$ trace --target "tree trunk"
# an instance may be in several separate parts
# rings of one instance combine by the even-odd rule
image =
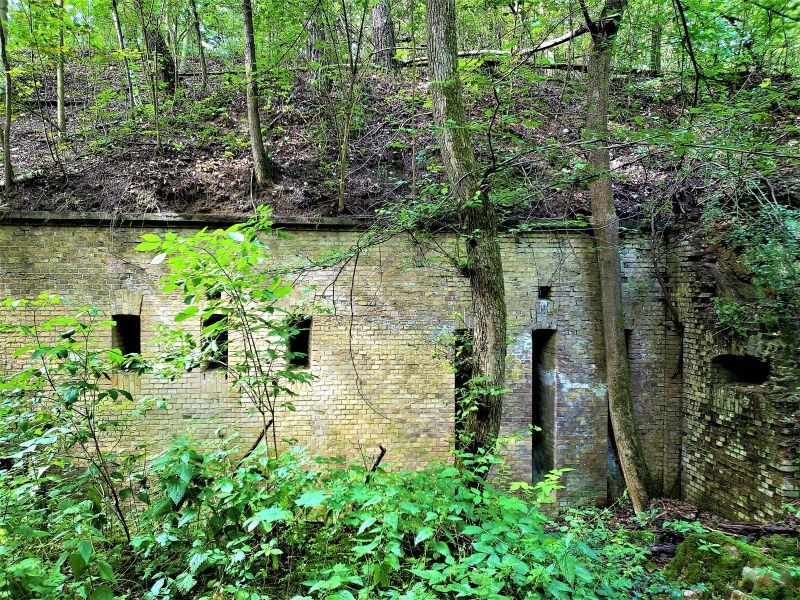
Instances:
[[[268,159],[265,151],[261,129],[259,109],[259,93],[257,77],[256,51],[254,33],[252,6],[251,0],[241,0],[243,17],[245,46],[246,99],[249,129],[253,159],[253,164],[256,182],[260,185],[268,185],[275,179],[274,167]]]
[[[196,0],[190,0],[190,6],[192,13],[195,31],[197,40],[201,71],[202,81],[202,89],[205,94],[208,84],[208,72],[203,43],[203,40],[199,15],[197,9]]]
[[[615,209],[610,172],[610,152],[608,146],[608,92],[611,48],[620,19],[608,20],[604,18],[609,9],[623,10],[625,0],[610,0],[603,9],[603,16],[590,26],[592,42],[589,54],[589,91],[587,131],[592,143],[589,153],[589,162],[598,174],[590,185],[593,227],[600,274],[600,285],[607,378],[609,413],[623,474],[635,511],[639,513],[647,507],[649,476],[634,416],[629,366],[624,331],[619,233],[619,220]]]
[[[307,60],[312,65],[310,71],[312,73],[311,82],[312,87],[315,87],[320,93],[328,93],[331,89],[331,79],[327,71],[326,49],[325,51],[326,40],[325,31],[320,25],[317,19],[318,15],[312,14],[305,25],[306,35]]]
[[[654,75],[660,75],[661,71],[661,60],[662,54],[661,50],[662,38],[662,25],[659,23],[654,23],[651,35],[650,69]]]
[[[176,63],[162,32],[158,26],[147,25],[145,29],[145,42],[154,62],[153,69],[153,73],[160,73],[160,79],[165,85],[165,90],[168,95],[174,95],[177,83],[176,76]]]
[[[502,413],[502,395],[495,392],[505,387],[506,315],[503,269],[498,237],[497,215],[488,195],[488,190],[478,179],[478,167],[468,131],[468,122],[463,102],[461,84],[457,69],[457,44],[454,0],[427,0],[427,33],[433,110],[444,165],[458,202],[461,234],[465,242],[468,272],[471,286],[474,318],[473,337],[473,376],[483,378],[480,384],[482,391],[477,399],[477,410],[469,411],[462,426],[468,438],[467,449],[473,453],[479,450],[493,451],[499,430]]]
[[[112,18],[114,22],[116,34],[120,50],[122,54],[125,72],[129,104],[132,109],[136,101],[135,100],[130,67],[127,55],[125,51],[125,42],[117,2],[117,0],[111,0]]]
[[[4,72],[5,92],[5,115],[3,128],[2,143],[4,158],[4,187],[6,191],[11,190],[14,175],[11,157],[11,145],[10,141],[12,113],[12,79],[10,73],[11,67],[8,50],[8,36],[7,32],[8,0],[0,0],[0,55],[2,62]]]
[[[158,88],[155,71],[157,62],[157,55],[152,55],[148,41],[148,31],[147,20],[141,0],[135,0],[134,4],[137,12],[144,39],[144,50],[142,54],[143,67],[147,77],[150,89],[153,108],[154,127],[156,139],[156,149],[159,154],[163,149],[161,141]]]
[[[63,0],[58,0],[57,5],[59,12],[59,45],[57,57],[56,80],[57,127],[59,134],[63,136],[66,132],[65,90],[65,83],[64,36],[64,23],[63,21],[65,17]]]
[[[395,59],[396,47],[394,22],[391,17],[391,6],[389,0],[379,0],[373,9],[372,16],[372,39],[376,62],[388,70],[397,70],[399,66]]]

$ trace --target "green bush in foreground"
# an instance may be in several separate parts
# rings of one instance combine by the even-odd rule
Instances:
[[[49,491],[12,470],[0,474],[0,494],[7,503],[0,519],[0,559],[6,565],[0,579],[0,597],[11,598],[234,598],[239,599],[298,598],[360,599],[377,598],[616,598],[668,596],[668,588],[644,570],[645,553],[634,545],[613,542],[601,521],[589,527],[584,519],[572,519],[571,524],[556,528],[539,508],[555,485],[554,477],[538,486],[536,499],[516,498],[447,466],[417,472],[373,473],[332,460],[312,462],[299,452],[283,454],[276,461],[257,451],[238,463],[229,449],[203,452],[180,438],[146,472],[153,487],[129,513],[134,535],[129,543],[110,526],[105,504],[88,498],[86,491],[53,478]]]

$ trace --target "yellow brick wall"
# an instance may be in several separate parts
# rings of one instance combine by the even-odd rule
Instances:
[[[291,276],[296,290],[314,287],[307,299],[321,304],[328,311],[313,318],[310,370],[316,379],[310,385],[298,387],[294,413],[283,409],[277,420],[276,436],[294,440],[316,454],[333,454],[371,461],[381,443],[389,450],[383,464],[389,468],[418,468],[433,460],[448,461],[453,427],[453,374],[436,336],[463,326],[453,313],[462,313],[470,327],[470,294],[467,280],[435,253],[416,247],[407,236],[399,236],[367,250],[346,264]],[[566,477],[566,497],[605,500],[608,440],[599,297],[593,238],[585,232],[550,231],[505,237],[502,242],[509,321],[508,384],[502,435],[525,434],[531,422],[532,330],[556,329],[556,390],[552,413],[547,415],[556,467],[574,469]],[[161,294],[157,285],[164,266],[150,266],[150,257],[133,251],[142,233],[181,229],[188,233],[205,223],[191,222],[166,223],[153,218],[110,224],[99,219],[20,215],[0,221],[0,295],[17,297],[55,291],[109,312],[141,315],[143,354],[154,353],[153,334],[158,325],[170,325],[183,304],[178,296]],[[670,432],[679,431],[680,391],[669,385],[668,371],[676,362],[644,239],[628,239],[623,262],[637,404],[649,458],[660,485],[668,487],[676,475],[680,439]],[[176,434],[190,433],[206,438],[238,431],[246,449],[262,429],[261,421],[250,405],[237,397],[220,371],[193,372],[174,382],[148,376],[121,375],[125,385],[142,394],[165,397],[169,406],[131,424],[125,443],[152,442],[156,448]],[[342,223],[307,224],[288,223],[289,240],[270,239],[275,264],[289,265],[355,245],[362,231]],[[530,479],[532,441],[526,437],[510,445],[507,454],[514,478]],[[8,370],[10,349],[20,341],[6,336],[1,366]],[[539,285],[552,287],[550,300],[538,299]],[[446,247],[453,241],[443,238],[438,241]]]

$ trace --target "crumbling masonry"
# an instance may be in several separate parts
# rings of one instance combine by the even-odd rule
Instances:
[[[769,518],[786,502],[797,497],[796,430],[791,418],[796,406],[797,367],[780,341],[762,337],[733,343],[715,335],[706,310],[712,292],[699,274],[689,246],[680,246],[660,268],[672,284],[671,297],[685,328],[681,339],[666,307],[646,235],[630,234],[624,238],[623,258],[626,327],[637,417],[656,493],[680,496],[738,519]],[[313,383],[297,389],[296,410],[279,416],[277,434],[315,452],[350,457],[373,456],[381,443],[389,450],[383,466],[412,469],[436,460],[448,461],[454,426],[454,374],[441,345],[443,335],[470,326],[470,292],[466,278],[434,254],[423,255],[406,237],[398,237],[367,250],[344,266],[307,272],[294,284],[297,289],[313,286],[312,299],[330,310],[313,316],[308,344]],[[609,442],[598,276],[592,234],[555,228],[505,237],[502,242],[509,324],[508,381],[502,435],[511,437],[507,453],[513,477],[530,481],[551,468],[565,468],[563,499],[606,502],[614,463]],[[156,327],[171,324],[182,299],[159,292],[158,279],[164,271],[134,249],[142,233],[225,225],[225,219],[138,217],[111,223],[102,216],[12,213],[0,220],[0,292],[5,297],[25,297],[51,291],[124,317],[106,343],[150,352]],[[128,445],[150,440],[156,447],[171,436],[189,431],[204,437],[239,431],[245,447],[260,434],[261,421],[233,394],[222,370],[213,368],[170,382],[129,374],[117,382],[135,393],[167,397],[168,407],[130,425]],[[275,262],[287,265],[352,246],[361,234],[357,223],[338,220],[278,223],[291,238],[270,240]],[[21,341],[5,335],[2,369],[12,369],[11,350]],[[543,430],[530,437],[531,424]]]

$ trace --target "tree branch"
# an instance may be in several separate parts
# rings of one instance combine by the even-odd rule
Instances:
[[[585,25],[580,27],[561,36],[545,41],[533,48],[529,48],[513,50],[488,49],[478,50],[471,50],[458,52],[458,58],[466,58],[490,56],[511,56],[521,58],[525,58],[536,53],[542,52],[570,41],[589,32],[589,28]],[[424,56],[413,59],[398,61],[398,64],[403,67],[416,66],[423,66],[428,64],[428,57]],[[611,20],[619,18],[621,14],[613,14],[608,16],[603,20]]]

